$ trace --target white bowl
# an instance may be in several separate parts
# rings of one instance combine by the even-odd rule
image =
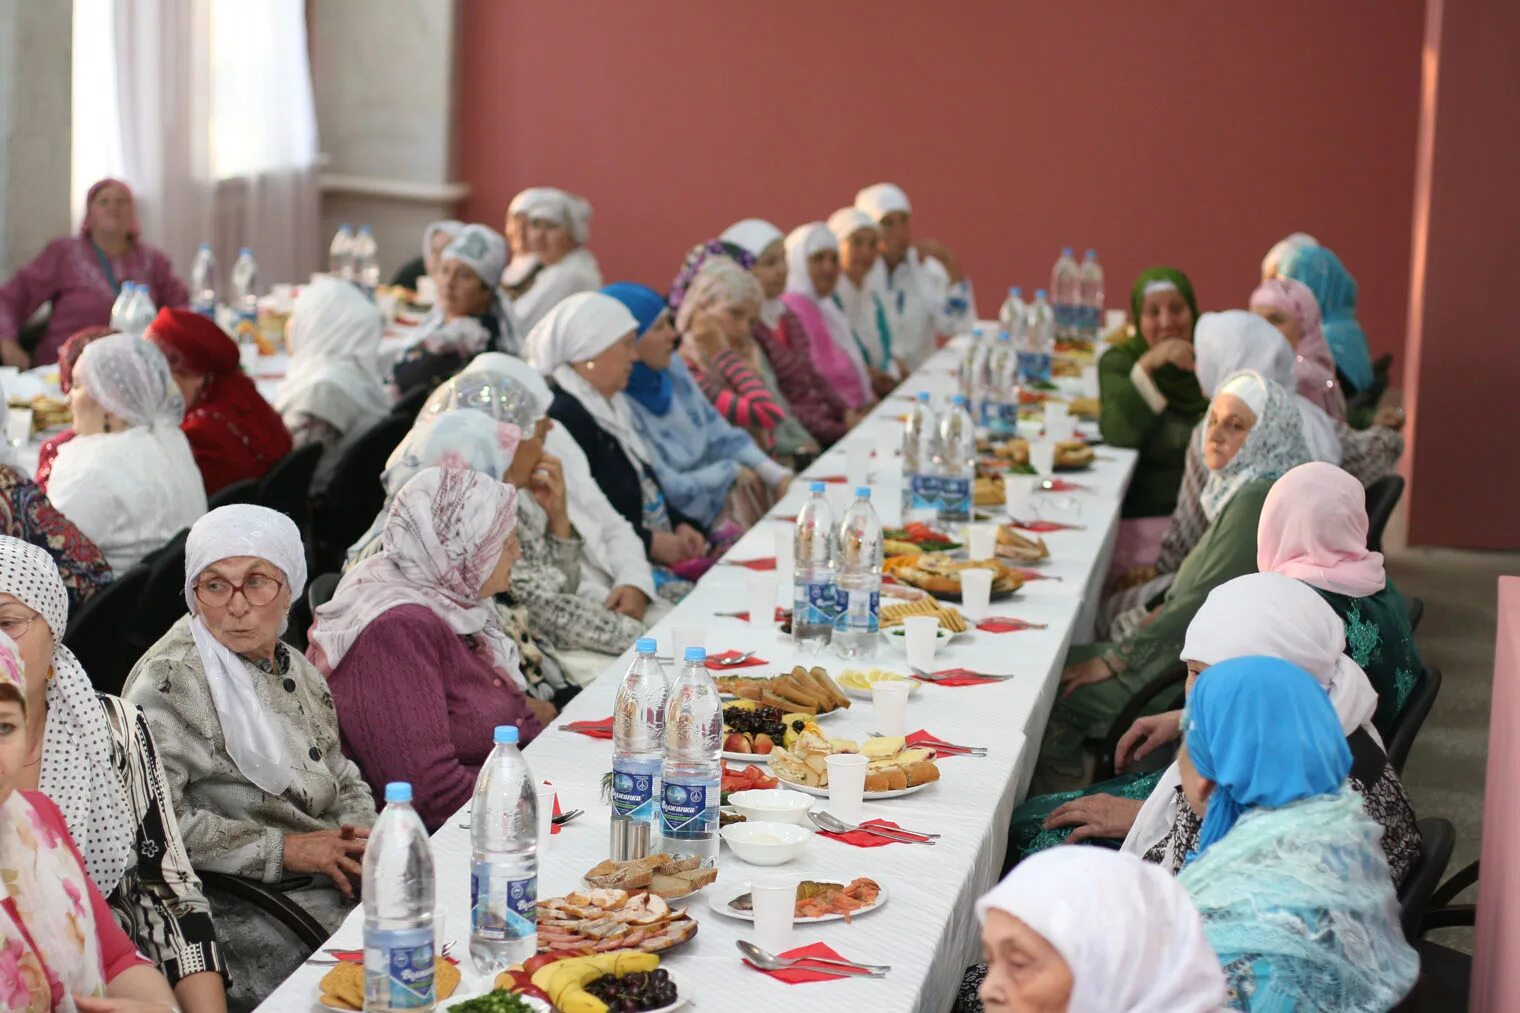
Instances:
[[[728,805],[745,817],[747,821],[766,823],[781,823],[808,826],[808,811],[814,800],[808,794],[788,789],[752,789],[730,793]]]
[[[784,864],[801,854],[812,834],[802,827],[791,823],[767,822],[733,823],[721,829],[720,836],[739,859],[751,865],[772,866]]]

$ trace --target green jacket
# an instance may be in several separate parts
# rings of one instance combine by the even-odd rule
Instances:
[[[1186,449],[1193,429],[1200,416],[1195,413],[1178,410],[1170,404],[1159,414],[1154,412],[1131,381],[1130,375],[1139,357],[1129,345],[1110,347],[1099,360],[1099,378],[1101,398],[1100,431],[1105,442],[1118,447],[1138,449],[1139,457],[1121,510],[1124,518],[1169,516],[1175,507],[1184,469]]]
[[[1366,597],[1353,597],[1317,588],[1313,588],[1330,605],[1345,624],[1346,654],[1362,668],[1380,698],[1372,723],[1386,739],[1397,727],[1399,718],[1413,691],[1423,679],[1423,667],[1409,624],[1407,605],[1392,581],[1388,580],[1383,590]]]

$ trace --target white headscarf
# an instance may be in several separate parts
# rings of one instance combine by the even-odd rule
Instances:
[[[649,451],[637,429],[625,394],[620,390],[609,398],[602,395],[573,368],[572,364],[593,359],[626,335],[637,330],[637,321],[623,303],[599,292],[585,292],[570,296],[554,307],[529,333],[526,345],[526,358],[539,372],[553,378],[560,388],[580,402],[603,429],[615,437],[636,470],[641,472],[650,460]]]
[[[869,215],[878,223],[888,214],[899,211],[911,214],[912,209],[906,193],[902,189],[891,183],[879,183],[860,190],[855,197],[854,206]]]
[[[288,328],[290,359],[286,378],[280,387],[276,408],[281,414],[300,412],[323,420],[341,433],[347,433],[386,414],[391,406],[377,360],[385,321],[379,309],[353,284],[322,276],[302,290],[295,303]]]
[[[68,622],[68,598],[55,561],[44,549],[25,541],[0,535],[0,591],[11,595],[40,615],[53,635],[52,677],[47,686],[47,713],[38,788],[59,806],[92,880],[105,896],[115,889],[131,859],[136,827],[128,805],[125,788],[114,764],[112,738],[105,711],[80,663],[62,641]],[[47,672],[30,672],[27,679],[47,678]]]
[[[184,402],[175,383],[167,360],[153,343],[125,334],[111,334],[88,344],[74,367],[74,386],[82,386],[106,410],[136,426],[152,428],[162,424],[177,428],[183,419]]]
[[[203,516],[191,529],[186,541],[185,598],[191,614],[190,627],[222,729],[228,754],[244,777],[269,795],[281,796],[290,785],[291,762],[285,748],[283,736],[259,701],[247,665],[239,655],[216,639],[200,616],[201,607],[193,585],[203,570],[225,558],[248,556],[267,560],[284,574],[292,600],[299,599],[306,582],[305,552],[298,527],[288,516],[260,505],[240,504],[218,508]]]
[[[1238,490],[1252,481],[1277,478],[1310,459],[1294,397],[1284,388],[1252,371],[1243,371],[1230,376],[1214,395],[1215,400],[1227,394],[1237,397],[1248,406],[1257,419],[1239,450],[1222,469],[1210,470],[1200,497],[1200,506],[1210,522],[1217,518]]]
[[[1089,846],[1060,846],[1036,853],[1020,863],[1000,883],[976,902],[977,917],[984,925],[989,908],[1010,913],[1040,935],[1063,957],[1073,977],[1068,1013],[1213,1013],[1224,1008],[1227,996],[1224,975],[1204,932],[1202,920],[1187,891],[1170,874],[1133,856]]]
[[[425,228],[422,239],[421,250],[425,266],[430,266],[427,262],[433,260],[432,243],[435,236],[440,233],[446,234],[451,240],[457,237],[466,226],[465,222],[450,219],[434,221]]]
[[[868,401],[871,389],[869,375],[845,311],[832,294],[828,297],[819,296],[808,270],[808,260],[816,254],[828,250],[839,251],[839,241],[823,222],[812,222],[797,227],[786,238],[788,273],[786,291],[804,296],[816,304],[834,345],[851,361]]]
[[[457,260],[469,266],[485,285],[494,292],[498,284],[507,259],[507,247],[505,239],[494,230],[482,225],[472,224],[463,227],[442,252],[441,259]]]
[[[1342,450],[1333,419],[1317,405],[1298,394],[1294,373],[1295,355],[1286,338],[1264,318],[1244,310],[1202,313],[1194,333],[1197,378],[1204,393],[1212,398],[1225,378],[1244,370],[1253,370],[1291,393],[1300,416],[1305,442],[1312,459],[1340,465]]]
[[[737,247],[757,260],[774,242],[785,239],[782,231],[770,222],[755,217],[734,223],[718,237],[721,242]],[[784,306],[779,298],[765,297],[761,303],[760,316],[766,327],[774,329],[780,321]]]
[[[877,220],[867,213],[855,207],[846,207],[836,211],[827,218],[827,227],[834,236],[841,249],[850,236],[863,229],[878,230]]]
[[[1379,699],[1362,669],[1345,653],[1345,624],[1318,593],[1302,582],[1276,573],[1254,573],[1232,579],[1212,590],[1188,626],[1180,658],[1209,665],[1241,657],[1267,656],[1289,661],[1314,677],[1325,688],[1346,735],[1361,729],[1381,745],[1382,740],[1371,722]],[[1142,856],[1165,836],[1174,823],[1178,809],[1176,788],[1182,781],[1175,761],[1149,796],[1124,842],[1124,850]]]
[[[584,245],[589,239],[589,226],[593,210],[591,204],[584,198],[564,190],[546,187],[529,189],[518,196],[523,200],[512,213],[524,213],[531,219],[535,218],[554,221],[568,229],[577,245]]]

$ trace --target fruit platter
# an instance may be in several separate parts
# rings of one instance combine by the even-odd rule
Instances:
[[[676,979],[661,963],[657,954],[633,949],[618,949],[611,952],[576,954],[541,953],[500,973],[495,980],[496,993],[468,1001],[474,1003],[499,996],[530,996],[563,1013],[664,1013],[686,1004]],[[541,1007],[458,1004],[447,1009],[467,1013],[516,1013],[521,1009],[537,1009]]]

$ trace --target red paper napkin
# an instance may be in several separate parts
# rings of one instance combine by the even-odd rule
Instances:
[[[791,984],[832,980],[852,976],[822,969],[802,968],[795,968],[761,972],[786,983]],[[848,960],[832,948],[821,942],[792,949],[777,955],[785,959],[813,957],[820,957],[838,960]],[[761,970],[746,959],[744,962],[756,970]]]
[[[1013,520],[1010,525],[1020,530],[1038,533],[1045,533],[1072,529],[1072,525],[1056,522],[1043,520],[1027,521]]]
[[[911,746],[923,745],[936,751],[938,758],[967,755],[964,751],[947,750],[935,743],[941,740],[936,736],[924,729],[920,729],[911,733],[905,737],[905,742]]]
[[[1058,492],[1081,491],[1089,491],[1087,486],[1081,484],[1068,481],[1058,477],[1049,478],[1049,487],[1037,486],[1035,491],[1051,491]]]
[[[1035,628],[1033,625],[1019,619],[1003,617],[998,617],[985,620],[977,624],[976,629],[981,632],[1002,633],[1020,631]]]
[[[846,484],[848,481],[848,477],[844,475],[829,475],[827,476],[809,476],[807,481],[818,481],[833,484]]]
[[[575,732],[599,739],[611,739],[613,735],[613,717],[603,719],[568,723],[560,726],[560,730]]]
[[[553,797],[551,817],[559,817],[562,813],[557,791]],[[553,823],[551,818],[551,835],[560,833],[563,828],[558,824]],[[545,780],[543,784],[552,786],[552,782]]]
[[[1016,567],[1008,566],[1007,568],[1019,576],[1026,583],[1045,579],[1049,579],[1047,575],[1038,571]]]
[[[982,678],[971,670],[963,668],[955,668],[932,673],[937,676],[949,674],[949,678],[930,680],[922,680],[938,686],[971,686],[996,683],[1002,680]],[[918,675],[913,678],[919,679]]]
[[[724,565],[740,566],[756,571],[770,571],[776,569],[777,563],[775,556],[761,557],[748,560],[723,560]]]
[[[790,515],[778,515],[772,519],[779,522],[788,523],[794,523],[797,519],[797,515],[794,514]]]
[[[895,841],[863,830],[856,830],[842,834],[820,831],[818,835],[859,847],[875,847],[902,842]],[[901,830],[898,824],[878,818],[861,823],[862,827],[873,826]],[[916,837],[919,835],[908,835]]]
[[[783,622],[787,616],[787,611],[781,607],[777,606],[772,619],[773,622]],[[729,614],[731,618],[735,618],[741,621],[748,622],[751,614],[747,611],[741,611]]]
[[[723,660],[737,657],[744,652],[731,650],[715,655],[708,655],[706,659],[707,667],[711,670],[729,671],[734,669],[769,665],[768,661],[755,657],[738,664],[728,664],[720,665],[715,663]]]

